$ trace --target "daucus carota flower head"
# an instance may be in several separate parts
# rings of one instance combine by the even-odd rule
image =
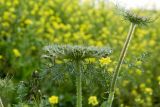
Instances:
[[[99,103],[96,96],[90,96],[88,99],[88,104],[91,104],[93,106],[99,105],[97,104]]]
[[[111,49],[107,48],[100,48],[91,46],[89,47],[81,46],[63,45],[49,45],[51,46],[47,46],[44,48],[46,55],[45,53],[44,57],[51,57],[55,58],[70,59],[75,61],[78,60],[83,60],[87,58],[99,58],[105,56],[107,56],[112,52]]]
[[[52,97],[48,97],[50,98],[48,99],[50,104],[57,104],[58,102],[58,97],[56,96],[50,96]]]
[[[127,20],[134,24],[139,25],[147,25],[147,24],[152,22],[152,19],[151,18],[147,16],[143,16],[135,13],[130,10],[120,9],[121,13],[125,20]]]
[[[123,16],[125,20],[127,20],[132,23],[138,25],[147,25],[149,23],[153,22],[152,18],[148,16],[144,15],[146,16],[140,14],[143,12],[136,12],[132,10],[128,10],[120,7],[120,9],[118,6],[118,12],[121,13],[119,14]]]

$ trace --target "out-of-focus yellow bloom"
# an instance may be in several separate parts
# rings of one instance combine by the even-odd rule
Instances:
[[[103,43],[101,41],[97,41],[96,44],[96,46],[101,47],[103,46]]]
[[[16,57],[20,57],[21,55],[21,54],[18,49],[14,48],[16,49],[13,49],[13,52]]]
[[[6,11],[3,13],[3,19],[8,20],[10,17],[10,12]]]
[[[160,76],[159,77],[158,75],[157,80],[160,81]]]
[[[160,76],[158,76],[157,79],[159,86],[160,84]]]
[[[31,46],[31,50],[36,50],[36,47],[35,46]]]
[[[137,96],[138,94],[136,90],[132,90],[131,93],[133,96]]]
[[[49,97],[49,103],[52,104],[57,104],[58,102],[58,97],[56,96],[53,96]]]
[[[138,66],[140,66],[142,63],[142,61],[137,61],[136,64]]]
[[[140,97],[142,96],[136,96],[135,101],[135,102],[139,104],[143,104],[144,102],[144,100]]]
[[[115,68],[109,68],[108,71],[109,73],[113,73],[114,69]]]
[[[63,62],[60,60],[56,60],[54,61],[58,64],[62,64]]]
[[[123,80],[123,84],[122,82],[123,87],[127,86],[129,83],[129,81],[127,80]]]
[[[18,5],[19,4],[19,0],[13,0],[13,5]]]
[[[111,57],[106,57],[105,59],[104,57],[99,60],[100,62],[100,64],[105,65],[106,65],[112,62],[113,61],[109,58]]]
[[[138,69],[134,72],[136,72],[136,74],[140,76],[142,73],[143,72],[139,69]]]
[[[156,41],[152,39],[149,41],[149,45],[152,46],[154,46],[156,43]]]
[[[32,20],[28,19],[27,19],[23,22],[27,25],[31,25],[33,23]]]
[[[115,92],[117,95],[120,95],[120,90],[121,89],[117,88],[116,87]]]
[[[152,95],[153,91],[152,88],[147,87],[146,89],[145,87],[145,92],[150,95]]]
[[[11,25],[7,22],[3,22],[2,25],[2,26],[6,28],[7,26],[7,28]]]
[[[145,88],[147,86],[143,83],[141,84],[140,85],[141,90]]]
[[[96,96],[90,96],[88,100],[88,104],[92,104],[90,105],[94,106],[98,105],[98,101]]]
[[[150,80],[149,78],[145,81],[150,84],[151,82],[151,78]]]
[[[146,101],[148,102],[152,102],[152,101],[151,97],[147,96],[149,97],[146,97]]]
[[[4,56],[0,55],[0,60],[4,58],[2,57]]]
[[[94,58],[88,58],[84,60],[88,63],[92,63],[96,62],[96,59]]]

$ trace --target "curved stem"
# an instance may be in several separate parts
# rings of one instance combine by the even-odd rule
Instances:
[[[78,72],[76,77],[76,81],[77,95],[77,103],[76,107],[82,107],[82,81],[81,83],[82,79],[82,75],[81,66],[79,62],[77,60],[76,64],[77,72]]]
[[[108,99],[108,103],[107,107],[111,107],[112,106],[113,98],[114,100],[114,95],[116,84],[117,79],[119,75],[120,69],[122,64],[127,51],[129,45],[132,38],[132,36],[135,30],[136,26],[136,24],[131,23],[128,35],[127,36],[126,40],[122,49],[121,52],[119,60],[114,73],[113,76],[111,83],[111,86],[109,95]]]
[[[0,107],[4,107],[2,101],[0,97]]]

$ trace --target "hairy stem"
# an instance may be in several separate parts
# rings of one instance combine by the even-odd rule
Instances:
[[[2,101],[0,97],[0,107],[4,107]]]
[[[129,45],[132,38],[132,36],[135,30],[136,26],[136,24],[131,23],[130,27],[126,40],[122,49],[121,52],[118,63],[115,70],[111,83],[110,93],[109,94],[108,103],[107,107],[111,107],[112,106],[113,98],[114,100],[114,95],[116,84],[117,78],[119,75],[120,69],[122,64],[127,51]]]
[[[77,60],[76,65],[77,72],[76,81],[77,95],[77,103],[76,107],[82,107],[82,82],[81,84],[82,79],[82,75],[81,66],[79,62]]]

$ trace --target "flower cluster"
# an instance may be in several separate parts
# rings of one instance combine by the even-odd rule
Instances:
[[[99,105],[97,104],[99,103],[96,96],[90,96],[88,99],[88,104],[91,104],[93,106]]]
[[[52,96],[50,97],[49,98],[49,103],[54,105],[55,104],[59,103],[58,102],[58,97],[56,96]]]

